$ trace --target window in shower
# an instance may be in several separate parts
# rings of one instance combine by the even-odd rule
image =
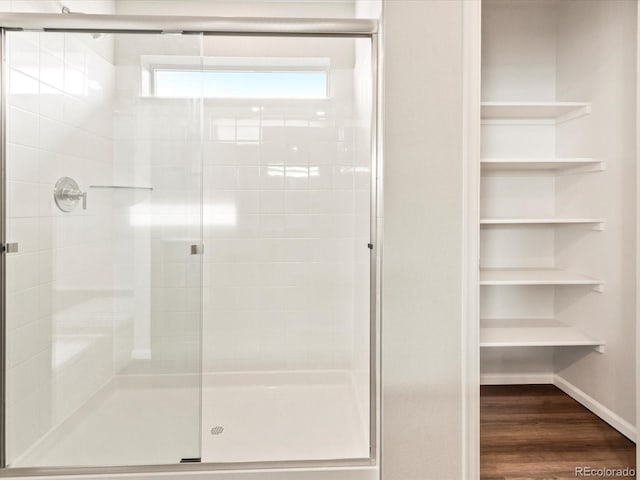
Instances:
[[[328,97],[329,58],[285,58],[242,58],[224,57],[194,58],[184,57],[179,59],[156,56],[144,56],[143,61],[144,69],[143,86],[148,88],[148,93],[158,97],[176,98],[189,97],[251,99],[324,99]]]
[[[267,72],[241,71],[201,71],[158,69],[154,71],[155,83],[155,95],[161,97],[192,97],[201,93],[205,97],[230,98],[291,98],[310,99],[327,98],[327,72],[304,72],[273,71]]]

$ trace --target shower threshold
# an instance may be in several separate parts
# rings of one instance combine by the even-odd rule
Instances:
[[[357,390],[350,371],[298,371],[294,372],[266,372],[220,373],[197,375],[126,375],[116,376],[70,417],[49,432],[10,466],[28,467],[174,464],[185,458],[201,458],[202,462],[220,463],[311,460],[346,458],[363,458],[368,456],[367,412],[362,412],[359,406]]]

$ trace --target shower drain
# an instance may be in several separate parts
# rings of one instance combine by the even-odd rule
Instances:
[[[221,435],[224,431],[224,427],[219,425],[211,428],[210,433],[213,435]]]

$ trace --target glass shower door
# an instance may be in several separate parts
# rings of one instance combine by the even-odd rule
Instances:
[[[366,459],[372,447],[372,350],[371,270],[372,252],[372,81],[371,40],[363,38],[217,37],[205,37],[203,50],[204,80],[204,256],[202,461],[212,462],[271,462]],[[186,69],[162,80],[168,83],[192,76]]]
[[[101,33],[17,32],[6,32],[7,218],[7,347],[6,448],[9,467],[28,467],[174,464],[180,462],[238,463],[368,459],[373,448],[375,401],[373,324],[374,208],[372,142],[372,46],[370,38]]]
[[[159,71],[170,71],[188,60],[192,69],[200,68],[203,36],[134,34],[6,32],[6,61],[3,72],[6,86],[6,241],[10,247],[6,256],[6,454],[9,467],[168,464],[200,458],[202,217],[202,94],[197,88],[189,97],[158,89],[154,79]]]

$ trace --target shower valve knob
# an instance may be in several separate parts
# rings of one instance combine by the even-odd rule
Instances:
[[[72,212],[76,207],[80,200],[82,200],[82,208],[86,210],[87,206],[87,193],[80,191],[79,187],[75,180],[69,177],[61,177],[56,183],[54,189],[54,199],[59,209],[65,212]]]

